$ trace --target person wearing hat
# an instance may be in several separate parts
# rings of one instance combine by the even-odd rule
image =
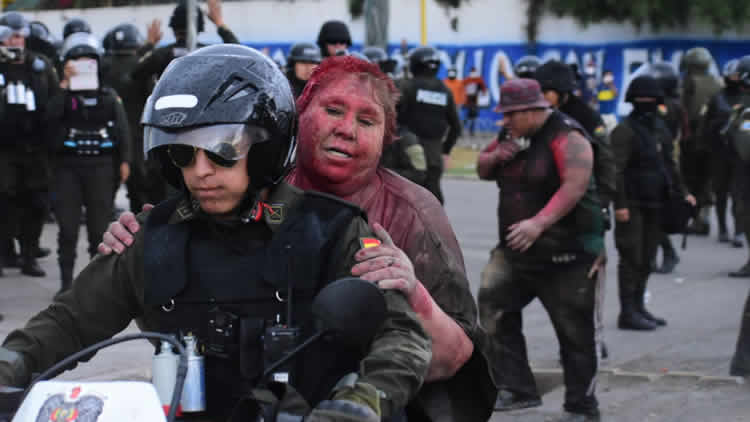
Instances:
[[[291,46],[287,59],[287,64],[286,75],[291,87],[295,98],[299,97],[303,90],[312,73],[322,60],[321,50],[314,44],[305,42],[301,42]]]
[[[502,85],[500,106],[508,136],[495,141],[479,155],[478,172],[482,179],[495,180],[500,188],[500,203],[498,210],[500,239],[483,271],[478,298],[481,323],[493,338],[495,378],[500,389],[495,407],[504,410],[540,405],[541,401],[528,361],[522,327],[522,309],[535,298],[539,298],[550,316],[559,340],[566,388],[563,421],[599,421],[599,413],[594,388],[598,364],[594,328],[596,277],[604,262],[599,258],[604,246],[604,222],[592,177],[593,151],[584,129],[575,121],[550,107],[537,81],[523,78],[507,81]]]
[[[695,198],[688,194],[683,186],[673,155],[672,135],[657,110],[664,100],[664,92],[658,80],[649,74],[636,77],[631,83],[626,93],[626,101],[633,104],[633,111],[611,133],[612,148],[615,154],[617,191],[614,199],[615,221],[615,244],[619,254],[618,277],[621,310],[618,320],[618,328],[629,330],[653,330],[666,324],[666,320],[650,313],[645,307],[645,292],[649,276],[652,271],[651,264],[662,236],[662,220],[661,209],[668,201],[670,192],[677,192],[685,196],[687,201],[695,206]]]
[[[327,21],[322,25],[317,38],[317,43],[323,57],[324,58],[338,55],[342,51],[346,51],[351,47],[352,43],[350,32],[347,25],[344,22],[335,20]]]

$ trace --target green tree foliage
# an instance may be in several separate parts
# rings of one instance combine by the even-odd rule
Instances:
[[[349,9],[350,13],[353,18],[358,18],[362,16],[364,11],[364,0],[349,0]],[[429,0],[437,3],[444,7],[451,8],[458,8],[463,3],[467,3],[471,0]]]
[[[544,11],[548,11],[560,16],[571,16],[584,26],[594,23],[605,22],[631,23],[640,29],[644,24],[648,24],[656,31],[667,28],[680,28],[691,22],[704,22],[710,24],[717,34],[729,29],[742,30],[744,24],[750,17],[750,1],[746,0],[527,0],[527,40],[532,43],[536,40],[538,24]]]

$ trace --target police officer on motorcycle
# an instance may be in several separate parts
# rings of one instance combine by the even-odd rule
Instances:
[[[409,65],[413,78],[402,81],[400,85],[402,97],[398,105],[398,124],[414,133],[423,147],[427,164],[426,178],[424,186],[443,204],[444,200],[440,186],[440,182],[445,165],[461,131],[461,125],[451,92],[437,76],[440,65],[439,53],[434,47],[425,46],[416,48],[409,54]]]
[[[314,70],[322,59],[320,49],[312,43],[302,42],[293,45],[290,49],[287,59],[287,69],[286,74],[292,89],[295,98],[299,97],[303,90],[307,81]]]
[[[93,35],[79,31],[69,36],[64,43],[62,53],[64,68],[64,76],[60,85],[65,90],[52,98],[48,107],[49,122],[57,131],[52,139],[56,159],[54,183],[56,194],[54,208],[60,230],[58,238],[58,257],[61,275],[61,292],[69,289],[72,284],[82,206],[85,206],[89,244],[88,252],[92,258],[96,253],[96,239],[101,238],[112,215],[113,209],[113,193],[119,184],[126,181],[130,172],[129,162],[131,154],[130,133],[125,110],[117,93],[109,87],[103,86],[98,72],[102,51],[98,41]],[[93,69],[93,74],[82,74],[86,67]],[[77,82],[76,78],[89,77],[86,81]]]
[[[20,233],[23,274],[39,277],[46,275],[36,261],[36,252],[48,206],[50,166],[48,156],[47,122],[45,113],[49,99],[59,91],[59,81],[54,68],[46,58],[25,48],[25,43],[30,31],[28,20],[18,12],[7,12],[0,17],[0,75],[2,97],[0,104],[0,215],[6,216],[0,220],[0,249],[6,249],[16,233],[16,228],[20,225]],[[0,250],[0,260],[7,256],[7,251]]]
[[[264,369],[319,329],[310,309],[313,297],[326,284],[350,273],[357,252],[365,245],[378,243],[358,207],[324,194],[306,193],[282,182],[293,156],[296,121],[294,99],[282,73],[274,62],[259,52],[244,46],[220,45],[203,48],[176,60],[158,82],[143,114],[145,149],[163,162],[164,176],[181,194],[138,216],[145,229],[139,232],[132,247],[122,254],[95,259],[77,278],[72,289],[56,298],[56,303],[35,317],[36,323],[9,334],[0,350],[0,385],[27,386],[32,373],[46,369],[58,359],[115,334],[137,317],[142,328],[167,333],[192,332],[200,341],[205,360],[206,413],[202,419],[229,420],[236,405],[263,380]],[[369,346],[360,351],[329,338],[304,350],[288,370],[288,381],[313,407],[304,421],[381,421],[398,414],[421,385],[431,359],[430,342],[402,292],[385,291],[388,317]],[[275,352],[273,333],[286,329],[286,346]],[[239,408],[236,420],[249,419]],[[184,78],[186,71],[195,77]]]

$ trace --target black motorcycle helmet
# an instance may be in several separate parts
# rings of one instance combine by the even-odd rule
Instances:
[[[541,65],[541,60],[539,57],[532,55],[528,55],[520,58],[516,63],[513,69],[515,75],[520,78],[534,78],[534,74]]]
[[[294,98],[285,77],[273,61],[255,49],[236,44],[220,44],[202,48],[171,62],[157,83],[145,106],[141,122],[144,126],[144,152],[156,157],[161,163],[164,178],[177,189],[184,187],[181,171],[172,161],[166,151],[171,144],[185,144],[204,149],[226,160],[236,160],[248,155],[248,171],[251,186],[247,196],[254,198],[260,190],[280,182],[291,162],[295,145],[296,118]]]
[[[72,34],[81,32],[91,34],[92,32],[91,26],[84,20],[80,18],[73,18],[66,22],[63,28],[63,41]]]
[[[428,46],[414,48],[408,55],[410,72],[415,76],[435,76],[440,68],[440,57],[438,52],[435,48]]]
[[[738,75],[737,70],[737,66],[740,60],[736,58],[730,60],[726,62],[722,69],[722,76],[724,81],[727,86],[734,85],[739,82],[737,81]]]
[[[0,16],[0,25],[7,26],[16,33],[20,33],[23,37],[27,38],[30,34],[30,28],[28,20],[21,13],[17,12],[6,12]]]
[[[330,43],[342,43],[347,45],[347,48],[351,47],[352,43],[352,39],[348,27],[344,22],[335,20],[324,22],[318,34],[317,43],[324,58],[329,56],[326,45]]]
[[[291,46],[287,59],[287,63],[291,68],[296,62],[309,63],[320,63],[322,60],[321,50],[314,44],[306,42],[300,42],[302,43],[297,43]]]
[[[386,74],[393,74],[395,71],[397,63],[396,60],[392,59],[388,56],[386,52],[383,48],[375,46],[370,46],[363,49],[362,52],[369,60],[371,62],[379,65],[380,69]]]
[[[739,83],[746,88],[750,88],[750,55],[746,55],[739,59],[736,69],[738,76]]]
[[[30,32],[26,42],[28,48],[33,51],[41,54],[51,60],[57,59],[57,48],[58,42],[50,32],[47,26],[43,23],[39,21],[33,21],[29,23]]]
[[[543,91],[553,90],[561,94],[571,93],[577,89],[576,78],[572,68],[568,65],[556,60],[550,60],[539,67],[534,74],[534,78],[538,81]]]
[[[676,68],[668,62],[658,62],[650,65],[649,66],[646,73],[656,79],[659,83],[663,91],[663,94],[669,97],[674,98],[679,97],[678,87],[679,89],[679,75]]]
[[[187,9],[186,2],[180,1],[173,11],[173,13],[170,18],[169,26],[174,31],[179,32],[186,31],[187,17]],[[204,17],[200,8],[196,6],[196,33],[201,33],[204,29]]]
[[[656,78],[649,74],[642,74],[631,81],[626,93],[625,101],[633,103],[635,99],[639,97],[653,98],[657,99],[657,103],[662,103],[664,98],[664,92],[660,83]]]
[[[116,26],[106,33],[101,44],[105,50],[110,53],[125,50],[132,50],[140,48],[144,44],[144,39],[137,27],[135,25],[128,23],[124,23]]]

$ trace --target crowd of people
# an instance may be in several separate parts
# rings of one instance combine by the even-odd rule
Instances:
[[[750,213],[746,160],[750,158],[750,55],[728,63],[721,82],[709,75],[710,53],[701,47],[688,50],[678,71],[670,63],[655,63],[631,82],[625,94],[633,112],[618,122],[611,107],[618,94],[610,71],[598,81],[565,63],[526,56],[504,75],[498,111],[504,116],[499,134],[478,154],[478,176],[499,186],[498,243],[482,273],[478,298],[472,297],[459,245],[445,213],[440,182],[462,128],[459,108],[464,106],[472,135],[480,97],[487,89],[477,71],[461,81],[451,68],[445,81],[438,79],[441,57],[433,46],[416,47],[402,64],[374,45],[353,53],[350,29],[341,21],[324,22],[316,41],[293,44],[283,69],[263,53],[241,45],[223,21],[220,0],[209,0],[207,14],[225,43],[187,51],[186,4],[178,4],[169,21],[176,42],[156,48],[163,34],[158,20],[148,27],[146,40],[132,24],[117,25],[99,41],[83,19],[68,21],[59,47],[41,22],[29,22],[17,11],[0,15],[0,81],[5,96],[0,118],[0,212],[0,271],[17,266],[25,276],[46,276],[36,259],[50,252],[38,244],[50,206],[59,225],[58,248],[61,284],[52,306],[34,317],[35,323],[12,332],[0,347],[0,386],[26,386],[32,376],[66,356],[116,334],[135,319],[143,330],[195,334],[205,347],[207,404],[204,415],[216,420],[244,420],[242,400],[263,379],[263,330],[281,326],[295,328],[297,343],[316,330],[309,306],[316,293],[336,279],[354,276],[374,283],[384,292],[388,319],[364,351],[330,340],[305,352],[295,363],[288,381],[306,401],[305,421],[487,421],[492,413],[542,404],[528,360],[522,326],[523,308],[537,297],[545,307],[558,337],[566,390],[562,422],[600,420],[595,390],[599,360],[608,357],[602,322],[607,256],[603,235],[614,226],[620,306],[617,328],[650,332],[668,323],[645,308],[647,284],[652,271],[672,271],[679,260],[668,234],[687,232],[708,235],[708,208],[715,203],[719,219],[718,240],[742,247]],[[745,314],[731,374],[750,375],[750,307]],[[78,276],[73,274],[82,208],[85,212],[91,261]],[[125,182],[131,210],[110,226],[115,192]],[[287,313],[280,292],[295,293],[295,312]],[[729,236],[725,215],[730,196],[736,232]],[[731,276],[750,277],[750,260]],[[197,9],[196,30],[204,31],[204,13]],[[655,263],[659,246],[664,249],[662,265]],[[288,412],[281,399],[273,414]],[[235,325],[216,327],[218,319]]]

